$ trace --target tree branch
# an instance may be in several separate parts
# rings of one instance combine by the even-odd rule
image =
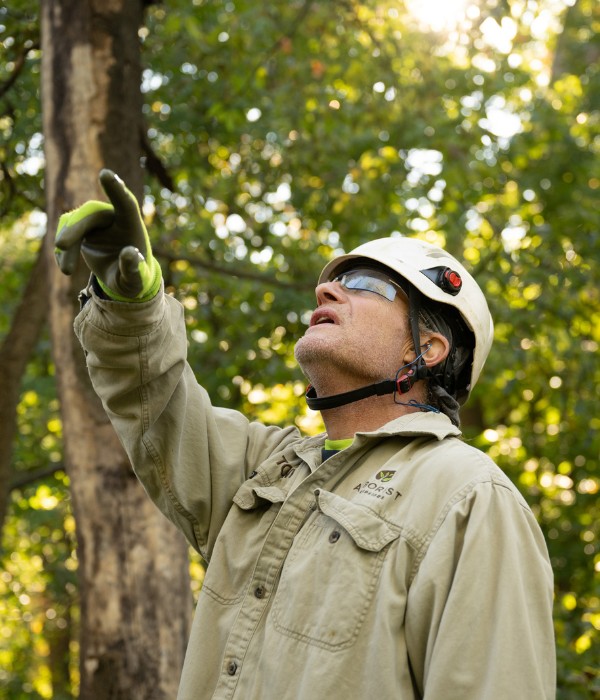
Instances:
[[[66,472],[64,465],[60,464],[43,467],[36,470],[24,472],[19,474],[11,480],[9,488],[10,492],[32,484],[49,476],[51,476],[59,472]]]
[[[4,217],[8,212],[12,201],[16,193],[14,181],[6,164],[3,161],[0,165],[0,169],[2,176],[0,182],[5,183],[7,193],[5,205],[0,207],[0,217]]]
[[[0,84],[0,99],[10,90],[17,80],[23,69],[28,55],[32,51],[40,48],[40,44],[36,41],[27,47],[24,47],[14,62],[14,67],[8,79],[2,84]]]
[[[13,316],[10,328],[0,348],[0,384],[2,391],[0,402],[0,528],[4,520],[8,498],[11,463],[12,447],[17,428],[16,409],[19,401],[21,380],[30,357],[36,345],[46,318],[48,306],[46,257],[42,246],[31,272],[26,288]]]
[[[314,291],[314,284],[289,281],[282,281],[272,276],[239,269],[233,269],[189,256],[180,255],[176,255],[164,249],[153,246],[154,254],[169,263],[180,261],[186,261],[195,268],[204,270],[225,276],[256,281],[262,284],[268,285],[290,290],[307,291]]]
[[[143,155],[145,159],[145,166],[147,171],[156,178],[161,185],[172,192],[175,192],[175,185],[170,173],[152,148],[152,144],[148,138],[145,126],[141,124],[140,131],[140,144]]]

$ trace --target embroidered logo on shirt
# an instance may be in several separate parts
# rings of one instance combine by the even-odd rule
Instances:
[[[388,482],[391,480],[395,473],[395,471],[389,470],[383,470],[379,472],[378,472],[375,477],[376,479],[382,482]]]
[[[391,470],[380,470],[375,476],[373,481],[369,480],[360,483],[355,486],[353,490],[361,494],[367,495],[382,500],[392,497],[394,501],[403,494],[391,487],[386,487],[380,484],[391,481],[396,472]]]

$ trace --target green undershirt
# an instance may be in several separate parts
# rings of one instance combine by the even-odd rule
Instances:
[[[344,449],[350,446],[353,442],[353,438],[346,439],[334,440],[327,439],[325,440],[324,449],[329,450],[334,450],[339,451]]]
[[[326,439],[324,446],[321,451],[322,461],[324,461],[329,458],[336,454],[340,451],[350,446],[353,442],[353,438],[347,438],[349,439],[335,440]]]

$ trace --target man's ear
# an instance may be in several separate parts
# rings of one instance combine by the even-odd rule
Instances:
[[[427,366],[434,366],[442,362],[448,356],[450,349],[450,345],[448,340],[443,334],[432,332],[420,337],[421,347],[421,352],[424,352],[423,358]],[[415,355],[414,350],[411,346],[407,351],[404,358],[404,364],[407,364],[415,360]]]
[[[425,346],[429,345],[429,347],[423,358],[427,366],[434,366],[446,359],[450,351],[450,345],[448,339],[443,335],[439,333],[431,333],[426,336],[421,338],[421,344]]]

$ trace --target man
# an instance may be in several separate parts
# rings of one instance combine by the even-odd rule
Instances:
[[[60,268],[71,273],[80,252],[93,274],[74,327],[85,351],[91,379],[150,497],[209,563],[187,652],[179,694],[180,700],[390,699],[403,700],[549,700],[554,697],[554,649],[552,619],[552,575],[543,538],[529,507],[504,475],[485,455],[459,440],[458,409],[476,382],[492,342],[492,323],[482,292],[462,265],[440,248],[402,237],[375,240],[327,264],[316,287],[317,306],[305,335],[297,342],[296,357],[311,383],[306,399],[322,412],[327,434],[306,439],[293,427],[284,429],[250,422],[238,412],[213,407],[186,361],[186,336],[181,305],[162,291],[160,273],[134,197],[111,171],[102,171],[100,180],[112,204],[90,202],[61,218],[56,244]]]

